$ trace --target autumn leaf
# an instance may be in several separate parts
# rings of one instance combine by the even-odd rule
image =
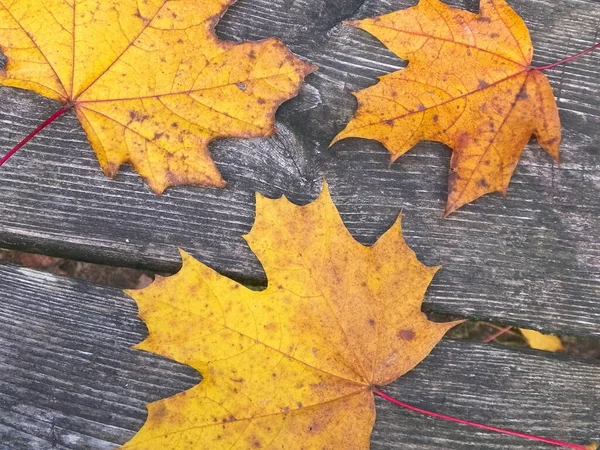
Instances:
[[[154,191],[160,193],[171,185],[192,184],[223,187],[225,183],[210,156],[207,145],[217,137],[249,137],[266,136],[274,132],[274,112],[282,102],[297,94],[302,78],[315,69],[296,58],[278,39],[239,44],[217,40],[214,29],[220,17],[235,0],[63,0],[0,0],[0,48],[8,60],[5,70],[0,71],[0,84],[33,91],[65,105],[49,122],[73,107],[105,173],[113,177],[122,163],[131,163]]]
[[[487,193],[498,191],[506,195],[510,180],[523,150],[532,135],[536,136],[539,144],[558,161],[561,130],[557,107],[549,82],[542,73],[531,66],[533,50],[528,30],[522,19],[502,0],[481,0],[479,15],[450,7],[437,0],[420,0],[416,6],[386,15],[351,23],[355,26],[372,34],[397,55],[410,62],[406,69],[382,77],[377,85],[356,93],[359,105],[356,115],[334,141],[354,137],[379,140],[389,151],[394,161],[422,140],[438,141],[452,147],[446,215]]]
[[[546,351],[555,352],[563,350],[563,346],[561,340],[558,336],[546,335],[534,330],[519,328],[519,330],[530,347],[534,349],[542,350]]]
[[[422,298],[437,269],[423,266],[402,239],[399,219],[371,248],[354,241],[345,227],[325,187],[318,200],[306,206],[295,206],[286,199],[270,200],[257,195],[257,219],[246,240],[263,265],[270,283],[264,291],[254,291],[222,276],[183,252],[183,268],[176,276],[158,279],[147,289],[129,292],[138,304],[141,316],[149,328],[149,337],[136,347],[193,366],[205,377],[199,385],[173,397],[150,404],[148,421],[139,432],[123,449],[167,449],[298,448],[297,441],[306,449],[368,449],[375,416],[373,387],[390,383],[417,365],[455,323],[436,323],[429,321],[421,311]]]

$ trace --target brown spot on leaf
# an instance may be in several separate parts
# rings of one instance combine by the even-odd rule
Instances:
[[[320,432],[322,427],[320,423],[316,422],[314,422],[308,427],[308,431],[312,434],[316,434]]]
[[[275,331],[279,329],[279,327],[277,323],[273,322],[269,322],[263,326],[264,329],[268,331]]]
[[[163,404],[162,403],[158,403],[154,408],[153,410],[152,419],[158,422],[160,422],[164,421],[167,416],[167,410]]]
[[[472,139],[471,135],[467,132],[463,132],[461,133],[460,133],[457,140],[458,142],[457,148],[463,149],[471,144],[472,140]]]
[[[484,80],[481,79],[479,80],[478,89],[484,89],[490,86],[491,85]]]
[[[415,339],[416,335],[413,329],[403,329],[398,331],[397,336],[399,338],[407,341],[411,341]]]
[[[129,115],[132,123],[136,122],[141,123],[142,123],[149,119],[151,117],[148,115],[144,115],[134,110],[130,110]]]

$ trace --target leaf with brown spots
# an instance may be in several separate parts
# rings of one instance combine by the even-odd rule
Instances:
[[[487,193],[498,191],[505,194],[523,149],[534,133],[540,145],[558,161],[561,130],[557,107],[550,84],[543,74],[531,66],[533,49],[526,24],[503,0],[481,0],[479,15],[450,7],[437,0],[420,0],[416,6],[383,16],[356,22],[351,24],[372,34],[397,55],[409,61],[408,68],[382,77],[377,85],[356,93],[359,105],[356,115],[334,141],[354,137],[379,140],[389,151],[394,161],[422,140],[438,141],[452,148],[446,215]]]
[[[225,183],[210,156],[207,145],[214,139],[220,137],[249,137],[266,136],[274,132],[274,113],[282,102],[296,95],[303,77],[315,69],[297,58],[277,39],[269,39],[261,42],[237,43],[218,40],[214,32],[217,22],[234,0],[0,0],[0,48],[8,60],[5,70],[0,70],[0,85],[30,90],[64,104],[63,108],[43,124],[42,128],[72,107],[82,125],[105,173],[113,177],[123,163],[131,163],[154,191],[160,193],[169,186],[187,184],[224,187]],[[27,139],[0,161],[0,165],[24,143]]]
[[[423,266],[404,242],[399,220],[371,247],[364,246],[354,240],[345,228],[325,186],[319,200],[299,208],[285,199],[271,200],[258,196],[256,221],[246,240],[263,265],[270,283],[264,291],[253,291],[223,276],[182,252],[183,268],[176,276],[159,279],[146,289],[131,292],[149,329],[149,337],[137,347],[195,367],[205,378],[196,387],[175,396],[149,405],[149,417],[143,428],[124,448],[129,449],[350,449],[368,449],[375,416],[373,387],[390,383],[416,366],[455,323],[433,323],[421,311],[422,297],[438,268]]]

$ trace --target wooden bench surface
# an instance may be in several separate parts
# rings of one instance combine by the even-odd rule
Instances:
[[[371,36],[340,23],[345,20],[375,16],[414,4],[407,0],[238,0],[219,24],[217,32],[224,39],[253,41],[276,35],[301,57],[321,68],[307,79],[299,97],[284,104],[277,114],[279,132],[272,138],[248,140],[222,139],[211,146],[212,153],[229,186],[223,190],[192,187],[171,188],[161,197],[151,193],[139,176],[126,167],[113,181],[105,178],[73,113],[63,116],[0,169],[0,246],[112,265],[138,267],[166,273],[179,269],[178,246],[222,273],[251,284],[267,283],[260,264],[241,237],[253,224],[255,191],[273,198],[283,195],[300,204],[315,199],[325,176],[342,217],[355,239],[365,244],[373,243],[392,223],[401,209],[406,240],[426,265],[443,265],[426,296],[426,310],[566,334],[600,338],[600,55],[600,51],[546,73],[553,84],[563,123],[562,163],[557,167],[535,142],[526,148],[509,188],[509,196],[488,195],[443,220],[450,151],[438,143],[421,143],[390,167],[388,153],[378,142],[355,139],[344,140],[328,150],[328,144],[353,115],[357,104],[350,92],[372,86],[378,77],[406,65]],[[134,304],[118,291],[13,268],[0,268],[0,449],[110,448],[129,439],[145,420],[144,404],[190,387],[200,378],[190,369],[128,348],[143,338],[146,329],[136,317]],[[424,408],[571,441],[600,440],[597,412],[600,381],[597,362],[447,340],[418,368],[392,385],[391,392]],[[585,48],[600,40],[600,3],[593,0],[508,0],[529,26],[536,51],[533,65],[548,64]],[[542,449],[547,447],[412,415],[381,403],[372,448]],[[0,87],[0,154],[6,153],[20,139],[59,108],[57,104],[28,92]],[[449,4],[476,10],[477,0],[455,0]]]
[[[146,419],[145,404],[192,387],[201,379],[193,369],[130,347],[144,339],[147,330],[137,316],[135,303],[117,289],[98,286],[19,268],[0,266],[0,278],[3,288],[0,322],[0,449],[112,449],[130,439]],[[575,442],[600,440],[597,412],[600,401],[600,361],[548,356],[540,352],[460,341],[445,340],[415,369],[386,388],[389,393],[420,407],[468,419]],[[377,420],[372,442],[373,450],[398,448],[426,450],[444,449],[549,450],[545,445],[493,433],[489,433],[408,412],[385,402],[377,402]]]
[[[255,40],[274,35],[285,41],[298,55],[322,68],[309,78],[300,96],[284,105],[278,113],[278,134],[272,138],[251,140],[231,139],[218,141],[210,148],[230,187],[223,190],[192,187],[171,188],[161,197],[152,194],[137,175],[126,169],[113,181],[105,178],[73,113],[61,118],[0,169],[0,246],[109,264],[142,267],[165,272],[175,271],[180,263],[176,247],[183,248],[222,273],[253,283],[265,283],[261,266],[242,239],[254,220],[254,191],[276,198],[284,194],[297,203],[314,200],[325,176],[347,227],[360,243],[371,243],[390,226],[398,212],[403,209],[406,240],[427,265],[444,265],[428,294],[429,309],[556,332],[600,336],[600,265],[600,111],[600,51],[548,73],[556,93],[563,122],[564,141],[559,168],[534,142],[524,153],[509,189],[509,198],[490,194],[445,220],[441,218],[446,197],[449,152],[442,144],[423,143],[390,166],[388,153],[375,141],[348,139],[328,150],[328,144],[355,112],[356,103],[350,92],[375,84],[378,76],[398,69],[404,64],[370,35],[339,23],[343,20],[372,16],[411,5],[411,1],[363,0],[240,0],[226,15],[217,30],[224,39]],[[585,48],[599,38],[600,3],[580,0],[511,0],[529,26],[536,49],[535,64],[545,64]],[[56,104],[28,92],[0,88],[0,149],[3,153],[58,108]],[[475,1],[458,2],[454,5],[474,7]]]

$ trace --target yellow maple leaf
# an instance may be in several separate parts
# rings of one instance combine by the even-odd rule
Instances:
[[[315,68],[297,59],[279,40],[271,39],[260,42],[238,44],[218,40],[213,31],[218,19],[235,0],[0,0],[0,48],[8,60],[5,70],[0,71],[0,84],[30,90],[65,104],[64,110],[74,108],[105,173],[113,177],[121,164],[129,162],[158,194],[171,185],[192,184],[223,187],[225,183],[210,156],[207,145],[216,137],[249,137],[264,136],[274,133],[274,112],[282,102],[297,94],[302,79]]]
[[[414,367],[426,356],[448,330],[459,322],[439,323],[430,322],[421,311],[422,297],[438,268],[423,266],[402,239],[400,220],[371,247],[364,246],[354,240],[345,227],[325,187],[318,200],[306,206],[296,206],[285,199],[271,200],[257,196],[257,219],[246,240],[264,266],[269,282],[265,291],[253,291],[221,275],[182,252],[183,269],[171,278],[160,278],[145,290],[128,292],[138,303],[141,317],[149,327],[149,337],[137,347],[195,367],[205,377],[199,385],[173,397],[150,404],[148,420],[139,433],[123,449],[194,449],[299,448],[298,441],[306,449],[368,449],[375,416],[373,387],[388,384]]]
[[[561,341],[559,337],[551,335],[546,335],[534,330],[519,328],[519,330],[531,348],[546,351],[555,352],[563,350],[563,346]]]
[[[356,93],[359,105],[355,116],[333,142],[351,137],[379,140],[391,152],[393,162],[421,140],[439,141],[452,148],[446,215],[487,193],[498,191],[505,194],[521,154],[530,137],[535,134],[541,146],[558,161],[561,132],[557,107],[550,84],[542,73],[531,66],[533,50],[528,30],[522,19],[502,0],[481,0],[479,15],[450,7],[437,0],[420,0],[416,6],[386,15],[352,23],[375,36],[392,51],[410,63],[406,69],[382,77],[377,85]]]

